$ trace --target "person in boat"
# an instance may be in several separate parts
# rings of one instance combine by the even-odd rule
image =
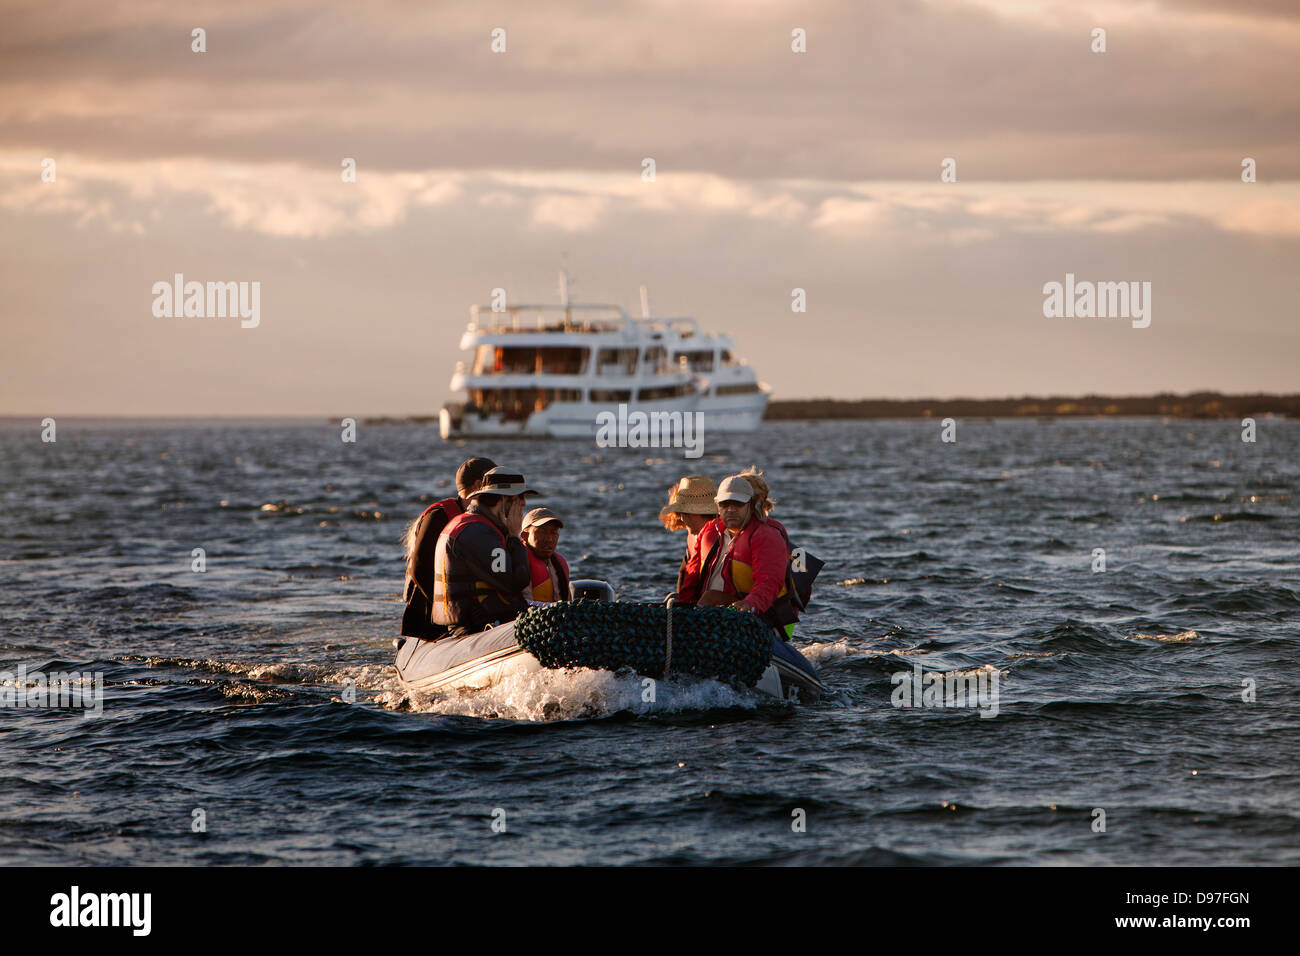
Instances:
[[[755,510],[762,520],[779,531],[785,541],[787,554],[793,550],[787,529],[781,523],[770,516],[776,502],[770,497],[770,487],[762,471],[753,464],[738,474],[748,482],[755,492]],[[796,586],[794,590],[794,599],[797,612],[807,609],[801,597],[801,593]],[[793,635],[794,623],[788,623],[783,628],[786,638],[790,639]],[[808,555],[807,558],[817,562],[818,569],[822,562]]]
[[[539,507],[527,512],[523,519],[521,536],[527,550],[531,578],[529,599],[536,602],[572,601],[569,569],[566,559],[556,550],[563,523],[553,511],[547,508]]]
[[[699,536],[704,527],[717,517],[717,506],[714,500],[717,489],[713,481],[705,476],[694,475],[682,478],[670,491],[670,502],[660,510],[659,518],[668,531],[687,530],[686,552],[679,566],[674,597],[678,602],[695,603],[700,597],[700,555],[698,546]]]
[[[484,474],[497,466],[490,459],[473,457],[463,462],[456,473],[457,495],[432,503],[408,527],[404,537],[406,556],[406,569],[404,595],[405,604],[400,633],[404,636],[432,639],[445,635],[445,629],[434,623],[431,615],[437,541],[441,533],[450,521],[466,509],[471,495],[480,488]]]
[[[743,478],[749,483],[755,494],[755,510],[761,519],[778,530],[787,541],[789,537],[785,527],[778,521],[770,517],[776,503],[770,496],[770,487],[762,471],[752,465],[739,473],[739,477]]]
[[[753,464],[739,475],[748,482],[758,498],[757,510],[764,520],[778,530],[785,539],[785,548],[790,554],[790,577],[794,582],[793,594],[796,610],[801,614],[806,611],[813,597],[813,583],[826,563],[805,549],[790,544],[790,536],[784,524],[772,517],[772,510],[776,505],[763,473]],[[794,624],[786,624],[785,636],[794,637]]]
[[[758,495],[747,479],[737,474],[723,480],[715,497],[720,516],[707,525],[699,534],[699,548],[702,555],[700,577],[703,589],[698,603],[707,606],[729,606],[738,611],[755,614],[774,628],[782,639],[789,639],[785,627],[798,621],[798,611],[794,601],[788,548],[784,536],[760,516]]]
[[[512,620],[527,606],[526,592],[530,584],[530,568],[527,550],[520,537],[527,495],[539,493],[527,487],[523,475],[499,466],[484,474],[480,488],[471,494],[467,509],[449,522],[437,541],[432,616],[434,623],[446,628],[445,637],[459,637],[481,631]]]

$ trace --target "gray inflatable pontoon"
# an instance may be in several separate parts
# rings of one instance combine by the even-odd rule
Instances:
[[[476,634],[433,641],[405,638],[400,641],[396,661],[398,676],[405,688],[422,693],[483,689],[510,677],[546,670],[536,657],[520,645],[515,634],[515,622],[510,622]],[[808,703],[815,701],[828,692],[811,663],[790,644],[773,635],[769,664],[753,689],[774,697]],[[609,599],[614,593],[605,582],[582,580],[572,582],[575,596],[587,599]]]

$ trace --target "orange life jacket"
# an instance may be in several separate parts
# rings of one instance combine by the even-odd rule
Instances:
[[[534,601],[547,602],[571,600],[569,585],[570,576],[567,562],[559,552],[554,552],[550,560],[554,566],[560,594],[556,595],[547,561],[543,561],[532,549],[526,545],[530,563],[532,597]]]

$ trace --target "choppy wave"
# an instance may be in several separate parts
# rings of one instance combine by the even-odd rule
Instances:
[[[1227,451],[1213,422],[1171,430],[1153,422],[967,423],[960,448],[939,448],[930,423],[780,423],[714,448],[690,469],[716,477],[754,462],[768,469],[783,524],[826,564],[795,638],[832,690],[822,704],[798,707],[712,681],[658,681],[653,702],[637,676],[576,670],[527,675],[478,693],[409,697],[392,665],[404,566],[396,530],[447,490],[461,457],[471,452],[519,466],[566,519],[560,547],[580,575],[609,579],[627,600],[656,600],[670,589],[683,543],[653,519],[683,460],[591,448],[579,442],[442,443],[421,427],[372,428],[361,456],[322,424],[60,428],[57,450],[31,442],[26,430],[0,427],[0,491],[23,506],[0,510],[1,671],[23,666],[103,674],[103,715],[51,710],[4,714],[6,763],[0,770],[0,856],[17,863],[358,864],[488,863],[1129,864],[1300,863],[1294,795],[1300,774],[1278,759],[1278,743],[1300,734],[1300,716],[1282,689],[1298,684],[1300,424],[1271,423],[1269,444]],[[917,667],[947,677],[999,676],[997,717],[966,709],[893,706],[894,676]],[[1118,839],[1097,839],[1088,826],[1093,808],[1106,807]],[[189,830],[194,807],[209,811],[207,835]],[[509,819],[508,834],[491,834],[495,808]],[[191,550],[206,550],[207,571],[192,572]],[[1094,550],[1106,551],[1108,570],[1093,572]]]

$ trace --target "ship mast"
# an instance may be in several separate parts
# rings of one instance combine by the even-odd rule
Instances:
[[[569,278],[566,270],[562,268],[559,274],[559,291],[561,304],[565,312],[565,327],[566,331],[570,329],[571,325],[571,314],[569,292]]]

